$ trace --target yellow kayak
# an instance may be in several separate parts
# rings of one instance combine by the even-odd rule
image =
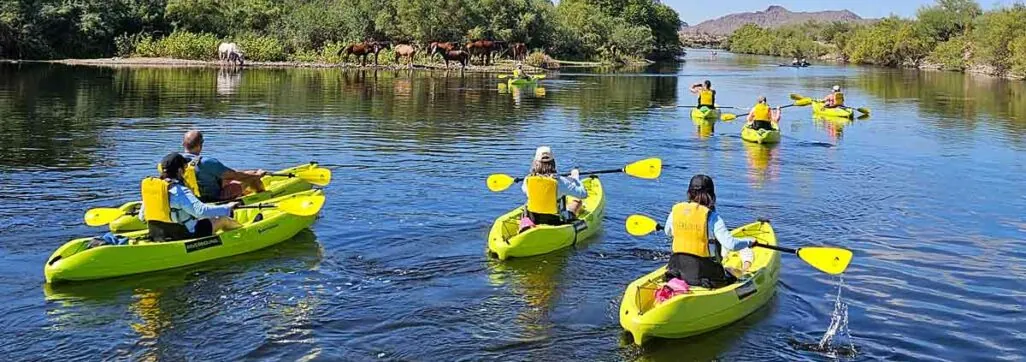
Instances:
[[[622,299],[619,313],[621,326],[632,335],[634,342],[639,345],[652,337],[669,338],[683,338],[708,332],[735,322],[752,313],[765,304],[774,293],[780,270],[780,254],[767,248],[753,248],[754,260],[749,272],[740,278],[738,282],[722,288],[712,290],[694,286],[689,293],[675,296],[659,304],[655,304],[655,291],[663,286],[664,266],[632,282],[627,288]],[[760,244],[777,245],[774,231],[770,223],[756,222],[733,230],[734,237],[754,237]],[[732,252],[723,260],[726,268],[740,269],[740,261],[736,252]]]
[[[703,119],[714,120],[720,117],[720,110],[706,107],[697,107],[692,109],[691,116],[694,120]]]
[[[830,117],[853,118],[855,110],[853,108],[847,107],[827,108],[824,102],[818,101],[813,101],[812,105],[813,115],[820,115]]]
[[[502,260],[512,257],[525,257],[543,254],[568,247],[593,236],[601,226],[605,206],[604,193],[601,183],[597,177],[588,177],[581,181],[588,192],[588,196],[583,202],[584,211],[574,223],[560,226],[539,225],[519,234],[519,225],[523,212],[523,206],[514,209],[496,219],[489,233],[488,246],[489,253],[494,255]],[[576,199],[567,196],[568,202]]]
[[[742,127],[741,138],[745,141],[762,144],[779,143],[781,136],[777,122],[771,122],[773,125],[773,130],[764,130],[766,129],[756,130],[746,125]]]

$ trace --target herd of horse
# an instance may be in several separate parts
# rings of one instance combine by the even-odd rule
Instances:
[[[450,66],[449,62],[454,62],[464,68],[475,59],[479,59],[481,63],[486,66],[494,63],[495,56],[500,56],[508,53],[514,61],[523,61],[527,56],[527,46],[523,43],[508,43],[504,41],[484,40],[477,40],[462,44],[451,42],[431,42],[424,48],[431,57],[439,56],[444,60],[447,70]],[[414,57],[420,48],[417,44],[401,43],[393,46],[391,42],[370,40],[349,45],[339,50],[337,55],[342,57],[342,62],[347,62],[350,56],[360,57],[360,65],[364,67],[368,56],[373,56],[374,66],[378,65],[378,54],[385,49],[392,49],[395,56],[395,63],[399,64],[402,59],[407,59],[407,65],[412,67]]]

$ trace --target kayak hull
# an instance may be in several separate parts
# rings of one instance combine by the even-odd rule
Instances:
[[[747,126],[743,127],[742,126],[741,137],[744,141],[761,144],[772,144],[779,143],[781,138],[779,127],[776,123],[773,123],[774,130],[756,130]]]
[[[694,120],[713,120],[717,119],[720,115],[720,111],[717,109],[712,109],[705,107],[697,107],[692,109],[691,114],[691,118]]]
[[[559,226],[539,225],[522,233],[518,233],[520,220],[523,212],[523,207],[518,207],[496,219],[489,233],[488,246],[489,253],[494,255],[502,261],[512,257],[526,257],[544,254],[565,248],[592,237],[600,229],[605,207],[604,193],[601,183],[597,177],[588,177],[582,181],[588,192],[588,196],[583,203],[584,210],[577,221],[572,224]],[[568,196],[568,202],[576,199]]]
[[[749,315],[767,303],[773,295],[780,274],[780,254],[765,248],[754,248],[755,257],[750,272],[741,278],[738,283],[714,290],[693,286],[689,293],[675,296],[659,304],[655,303],[654,292],[663,285],[664,266],[632,282],[626,289],[620,308],[620,324],[633,338],[634,343],[639,345],[652,338],[685,338],[714,330],[735,322]],[[761,243],[777,245],[773,228],[769,223],[755,222],[733,230],[733,235],[737,237],[754,237]],[[741,262],[736,252],[731,252],[724,260],[724,267],[738,269]]]
[[[854,109],[846,107],[831,108],[827,108],[824,102],[817,101],[813,101],[812,105],[813,115],[828,117],[853,118],[854,114]]]
[[[234,218],[242,224],[241,228],[223,232],[213,236],[188,240],[154,243],[146,240],[147,231],[143,230],[120,234],[132,240],[128,245],[108,245],[85,248],[92,238],[82,238],[69,241],[56,250],[48,259],[44,267],[45,280],[49,283],[54,283],[102,279],[172,269],[250,252],[276,244],[288,239],[310,226],[317,216],[297,216],[273,209],[240,209],[235,211]],[[295,197],[324,194],[319,190],[310,190],[269,200],[273,202]],[[256,215],[262,215],[262,220],[255,221]]]
[[[242,204],[249,205],[262,202],[267,200],[312,189],[312,184],[296,177],[274,176],[266,176],[261,179],[265,187],[264,192],[250,194],[241,198]],[[124,204],[119,207],[126,215],[119,217],[109,224],[110,231],[118,233],[142,230],[146,229],[146,224],[135,216],[141,203],[140,201],[132,201]],[[299,172],[317,167],[316,163],[307,163],[273,172],[283,174]]]

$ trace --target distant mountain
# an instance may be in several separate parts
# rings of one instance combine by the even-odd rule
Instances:
[[[788,24],[801,23],[811,20],[825,22],[841,21],[846,22],[860,22],[864,19],[849,10],[810,12],[792,12],[781,6],[773,5],[768,7],[765,11],[730,14],[719,18],[702,22],[694,26],[690,26],[681,30],[683,34],[707,34],[717,36],[724,36],[729,35],[745,24],[752,23],[767,28],[777,27]]]

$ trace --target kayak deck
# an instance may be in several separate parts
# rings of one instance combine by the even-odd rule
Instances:
[[[750,271],[736,283],[722,288],[710,289],[692,286],[689,293],[675,296],[659,304],[655,302],[655,291],[663,286],[664,266],[634,281],[627,287],[621,303],[619,316],[621,326],[632,335],[634,342],[639,345],[651,337],[670,338],[683,338],[700,334],[728,325],[750,314],[766,303],[774,293],[780,270],[780,254],[766,248],[753,248],[754,258]],[[754,237],[760,244],[777,245],[774,231],[770,223],[756,222],[732,230],[734,237]],[[724,260],[725,268],[739,269],[741,265],[737,252],[731,252]]]
[[[757,130],[753,129],[747,125],[742,127],[741,136],[743,140],[754,143],[765,144],[778,143],[781,137],[779,129],[779,125],[775,122],[772,122],[774,130]]]
[[[286,213],[273,208],[261,209],[237,209],[233,216],[243,226],[238,229],[222,232],[209,237],[169,242],[153,242],[148,239],[146,230],[120,234],[130,239],[128,245],[103,245],[87,249],[88,244],[93,238],[89,237],[72,240],[60,247],[48,258],[44,268],[45,280],[50,283],[101,279],[171,269],[249,252],[267,247],[288,239],[311,225],[317,216],[299,216]],[[278,201],[294,197],[324,194],[319,190],[311,190],[285,196],[269,201]]]
[[[291,194],[312,189],[311,184],[297,177],[277,176],[265,176],[261,180],[265,188],[265,192],[255,193],[244,196],[239,200],[245,205],[249,205]],[[146,224],[135,216],[141,203],[140,201],[130,201],[119,207],[126,215],[120,217],[109,224],[110,232],[128,232],[146,229]],[[311,162],[273,172],[283,174],[299,172],[317,167],[317,163]]]
[[[489,233],[488,248],[489,253],[502,260],[512,257],[525,257],[543,254],[568,247],[578,242],[589,238],[600,228],[605,206],[604,193],[601,183],[597,177],[588,177],[582,181],[588,192],[588,196],[583,202],[584,211],[573,224],[555,226],[547,225],[539,225],[519,234],[519,225],[523,212],[523,206],[514,209],[496,219]],[[568,202],[576,199],[568,196]]]
[[[720,115],[720,111],[717,109],[713,109],[705,107],[694,107],[691,112],[691,118],[694,120],[713,120],[717,119]]]
[[[854,110],[848,107],[826,108],[825,102],[819,101],[813,101],[812,106],[813,114],[823,116],[832,117],[853,118],[854,114]]]

